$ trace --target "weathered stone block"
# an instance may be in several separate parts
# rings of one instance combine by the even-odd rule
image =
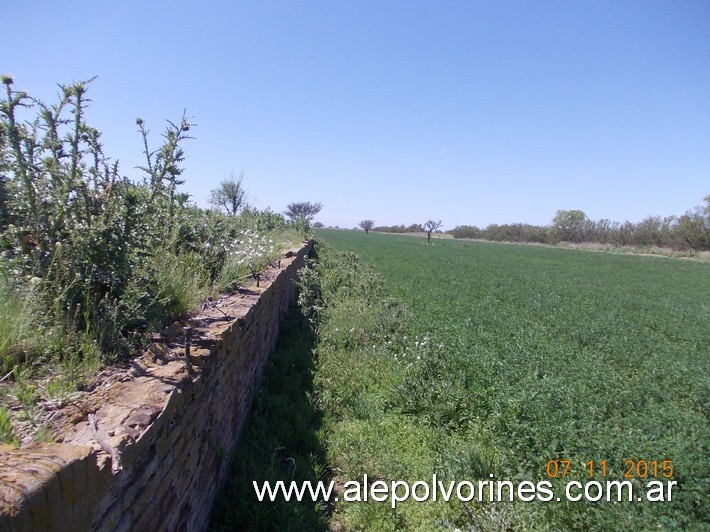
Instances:
[[[182,349],[162,347],[158,356],[150,353],[136,361],[126,377],[96,390],[89,411],[96,414],[100,435],[114,447],[114,457],[100,449],[84,414],[74,416],[76,425],[63,436],[64,443],[36,445],[21,449],[0,445],[0,530],[201,530],[206,528],[214,497],[225,480],[228,462],[226,458],[235,444],[264,365],[276,342],[280,318],[285,312],[294,293],[296,272],[303,264],[311,245],[306,245],[293,256],[282,260],[282,268],[276,278],[249,292],[226,298],[232,322],[222,321],[223,313],[214,310],[214,319],[202,316],[194,320],[195,338],[214,338],[210,348],[204,341],[192,353],[194,374],[188,375],[181,357]],[[123,470],[111,471],[116,456],[123,466]],[[170,334],[179,338],[182,333],[179,327]]]

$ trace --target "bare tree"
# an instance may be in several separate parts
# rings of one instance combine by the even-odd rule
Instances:
[[[364,220],[363,220],[359,223],[359,227],[363,229],[366,233],[367,234],[373,228],[375,223],[374,220],[368,219]]]
[[[424,229],[427,233],[427,244],[430,244],[431,236],[432,232],[439,228],[442,224],[442,221],[440,220],[437,222],[435,222],[431,219],[424,223]]]
[[[213,205],[217,208],[224,208],[228,214],[236,215],[241,208],[246,206],[246,191],[243,185],[243,171],[237,179],[232,172],[228,179],[221,181],[219,187],[210,191],[209,203]]]
[[[306,222],[310,222],[315,215],[319,213],[322,208],[322,203],[300,202],[295,202],[288,205],[287,210],[283,212],[285,215],[294,220],[301,219],[305,220]]]

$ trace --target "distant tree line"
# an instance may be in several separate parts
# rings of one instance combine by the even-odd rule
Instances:
[[[483,229],[474,226],[460,225],[448,232],[456,238],[468,238],[511,242],[557,244],[561,242],[582,243],[597,243],[618,246],[655,246],[684,251],[693,250],[697,251],[710,250],[710,194],[704,200],[706,205],[697,207],[680,216],[650,216],[637,223],[627,221],[623,223],[615,222],[605,219],[595,221],[588,218],[584,212],[579,210],[558,210],[549,226],[539,226],[519,223],[509,224],[492,224]]]
[[[379,226],[371,228],[372,231],[380,232],[397,233],[414,233],[425,232],[424,227],[420,224],[415,223],[408,226],[403,225],[383,226]]]

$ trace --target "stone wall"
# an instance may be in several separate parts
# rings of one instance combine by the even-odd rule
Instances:
[[[228,456],[235,443],[246,415],[261,371],[278,338],[279,322],[295,293],[295,276],[312,247],[308,244],[291,252],[261,276],[260,283],[231,296],[207,303],[187,322],[168,330],[142,357],[133,362],[131,369],[105,372],[87,396],[53,415],[52,424],[63,426],[57,443],[37,444],[18,449],[0,445],[0,530],[203,530],[207,525],[214,498],[228,471]],[[186,364],[184,326],[192,327],[192,339]],[[88,418],[91,413],[96,422],[92,428]]]

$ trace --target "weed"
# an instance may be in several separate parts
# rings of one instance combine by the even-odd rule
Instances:
[[[0,261],[0,371],[4,374],[15,364],[20,363],[27,354],[40,349],[43,343],[39,326],[40,308],[36,293],[31,286],[24,286],[10,280],[10,275],[5,265]]]
[[[225,246],[226,256],[216,284],[219,292],[227,292],[233,290],[245,282],[248,277],[252,277],[267,268],[269,264],[275,261],[278,255],[273,240],[247,229],[240,232],[237,239],[233,240],[229,245]]]
[[[230,291],[275,260],[280,247],[271,243],[293,238],[298,226],[273,211],[247,208],[238,217],[200,209],[182,192],[184,148],[194,125],[184,112],[178,122],[167,121],[160,145],[152,148],[146,122],[136,119],[144,152],[143,180],[133,181],[121,176],[118,163],[105,155],[99,130],[88,124],[88,91],[93,79],[60,86],[57,103],[44,103],[15,88],[11,76],[1,76],[3,94],[0,98],[0,369],[4,375],[12,369],[16,374],[31,370],[35,385],[15,382],[15,395],[25,419],[34,418],[32,402],[43,400],[60,404],[74,397],[101,363],[117,363],[135,354],[147,329],[158,329],[196,306],[213,291],[213,286]]]
[[[157,287],[156,299],[169,317],[176,317],[190,309],[195,308],[205,299],[208,293],[208,277],[201,260],[196,254],[188,253],[167,261],[162,257],[157,257],[153,264]]]
[[[0,443],[8,444],[15,446],[19,446],[19,440],[16,435],[12,423],[12,418],[8,410],[3,407],[0,407]]]

